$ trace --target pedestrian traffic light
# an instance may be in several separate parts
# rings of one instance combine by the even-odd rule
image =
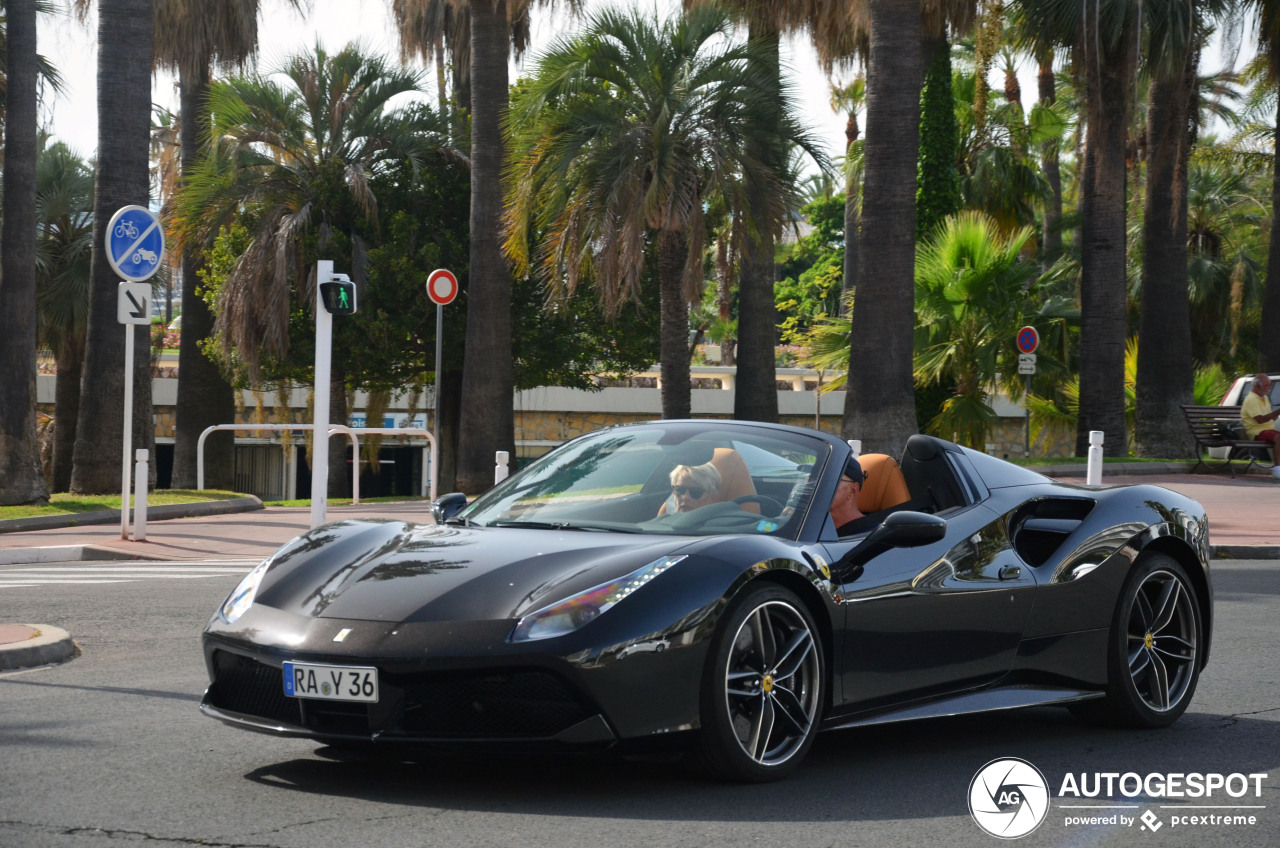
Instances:
[[[329,281],[320,283],[320,291],[324,307],[330,313],[336,315],[353,315],[357,310],[356,285],[344,274],[334,274]]]

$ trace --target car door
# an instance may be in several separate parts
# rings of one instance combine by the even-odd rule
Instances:
[[[944,540],[924,547],[891,549],[872,559],[860,570],[838,582],[838,596],[844,611],[841,678],[846,707],[869,708],[976,687],[994,681],[1011,669],[1032,605],[1036,585],[1034,576],[1011,547],[1006,519],[980,504],[946,510],[947,530]],[[827,549],[835,563],[861,541],[826,542]]]

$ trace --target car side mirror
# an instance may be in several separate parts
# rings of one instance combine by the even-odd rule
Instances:
[[[442,496],[431,502],[430,507],[436,524],[441,525],[461,511],[467,504],[467,496],[460,492],[454,492]]]
[[[867,562],[882,553],[893,548],[906,548],[923,546],[942,540],[946,533],[946,521],[936,516],[925,513],[910,511],[893,512],[858,545],[835,564],[834,574],[842,583],[856,578]]]

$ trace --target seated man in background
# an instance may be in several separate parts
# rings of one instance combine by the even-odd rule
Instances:
[[[1251,391],[1241,405],[1241,419],[1249,439],[1256,441],[1263,441],[1272,443],[1273,476],[1280,478],[1280,466],[1276,465],[1275,445],[1277,437],[1275,422],[1280,415],[1280,409],[1272,411],[1270,402],[1271,380],[1267,374],[1260,373],[1255,375]]]
[[[836,526],[838,536],[844,537],[868,531],[875,528],[880,523],[878,519],[863,514],[858,506],[859,495],[864,478],[861,466],[856,458],[851,456],[847,460],[830,509],[830,514]]]
[[[674,507],[668,502],[666,512],[687,512],[718,501],[717,496],[721,481],[721,474],[713,464],[707,463],[699,466],[677,465],[671,472],[670,477],[674,503]]]

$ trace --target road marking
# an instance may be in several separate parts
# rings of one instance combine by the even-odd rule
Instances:
[[[257,561],[222,561],[201,565],[194,565],[187,562],[160,563],[152,561],[145,565],[122,562],[98,564],[76,564],[31,566],[0,566],[0,589],[27,588],[43,585],[90,585],[135,582],[145,580],[179,580],[238,576],[247,573]]]

